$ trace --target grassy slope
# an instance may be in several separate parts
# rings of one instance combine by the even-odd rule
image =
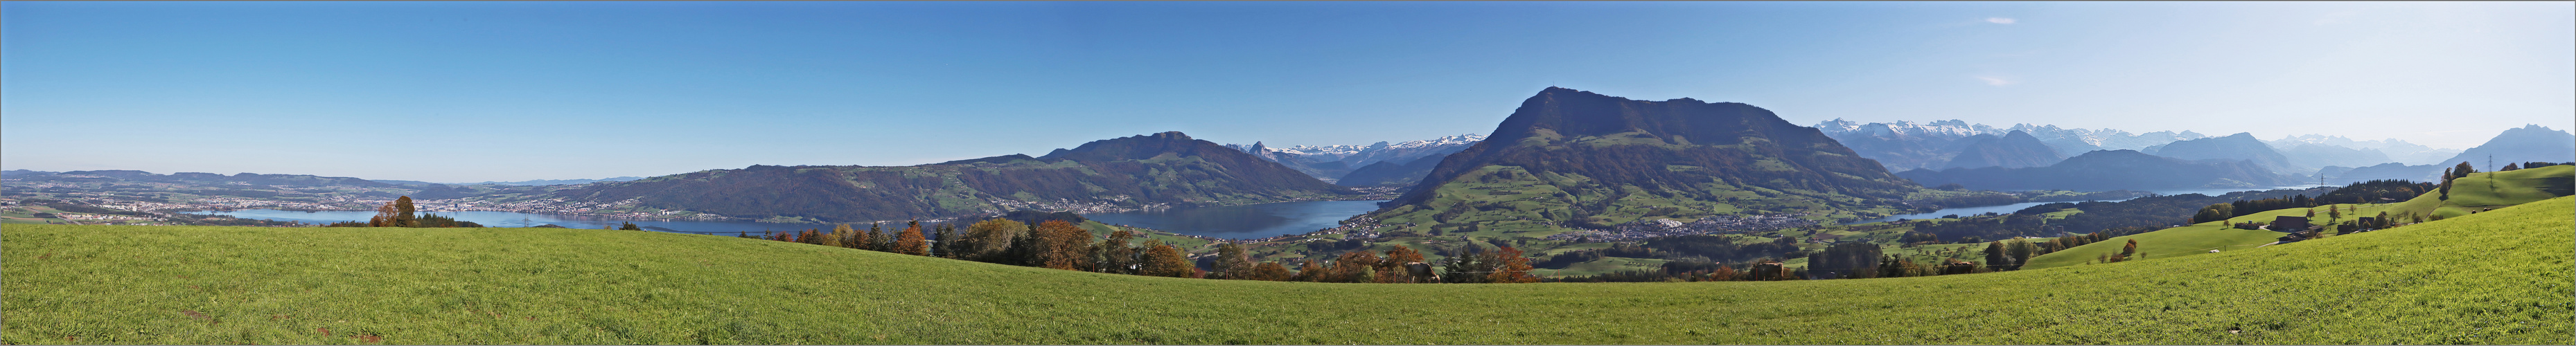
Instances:
[[[2404,202],[2387,204],[2348,204],[2276,210],[2231,218],[2224,222],[2212,222],[2111,239],[2033,258],[2026,268],[2034,269],[2084,264],[2103,254],[2117,253],[2127,239],[2136,239],[2149,258],[2203,254],[2210,249],[2235,250],[2272,242],[2285,233],[2257,230],[2226,229],[2225,224],[2243,222],[2271,222],[2282,216],[2311,216],[2312,223],[2346,222],[2361,216],[2375,216],[2383,212],[2392,214],[2437,212],[2446,217],[2465,215],[2475,210],[2521,204],[2553,198],[2539,188],[2545,179],[2566,179],[2576,175],[2576,166],[2551,166],[2540,168],[2494,173],[2479,173],[2457,180],[2450,200],[2443,200],[2430,193]],[[2338,219],[2330,219],[2328,208],[2348,208],[2352,211]],[[2495,183],[2491,189],[2487,186],[2490,181]]]
[[[2430,214],[2446,217],[2457,217],[2481,209],[2521,204],[2556,197],[2539,190],[2545,179],[2567,179],[2576,178],[2576,166],[2565,166],[2561,165],[2503,172],[2480,172],[2454,180],[2449,200],[2443,200],[2433,192],[2398,204],[2389,214]]]
[[[10,343],[351,343],[351,333],[382,335],[386,343],[437,344],[468,343],[1397,343],[2116,344],[2564,343],[2576,328],[2576,297],[2571,297],[2571,201],[2559,199],[2419,225],[2245,251],[2005,273],[1891,279],[1757,282],[1464,285],[1330,284],[1196,280],[1105,275],[983,264],[758,240],[645,232],[543,229],[310,229],[9,225],[0,244],[1,340]]]
[[[2154,259],[2209,254],[2209,250],[2234,251],[2248,250],[2257,245],[2273,242],[2285,233],[2260,230],[2242,230],[2212,224],[2188,226],[2113,238],[2031,258],[2025,269],[2035,269],[2079,265],[2095,260],[2100,254],[2115,254],[2130,240],[2137,240],[2140,252],[2146,254],[2146,259]]]

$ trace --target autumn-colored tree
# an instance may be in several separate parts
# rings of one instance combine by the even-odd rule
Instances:
[[[1720,264],[1717,268],[1713,270],[1708,274],[1707,281],[1735,281],[1739,279],[1739,273],[1730,266]]]
[[[841,232],[839,226],[835,230],[828,232],[821,232],[817,244],[825,246],[840,247],[844,244],[841,237],[845,234]]]
[[[1940,268],[1939,275],[1951,275],[1977,273],[1986,271],[1978,263],[1962,261],[1954,258],[1945,258]]]
[[[1179,248],[1166,244],[1159,240],[1149,240],[1144,245],[1145,250],[1142,255],[1141,267],[1138,275],[1173,277],[1192,277],[1196,268]]]
[[[415,219],[415,207],[412,200],[407,196],[400,196],[392,203],[397,212],[393,216],[392,223],[394,227],[417,227],[417,223]]]
[[[1135,233],[1126,229],[1118,228],[1111,233],[1108,238],[1095,245],[1091,253],[1096,264],[1093,266],[1098,272],[1136,275],[1137,251],[1129,246],[1131,240],[1135,237]]]
[[[1513,247],[1505,246],[1494,252],[1500,263],[1494,273],[1488,274],[1488,282],[1497,283],[1531,283],[1538,282],[1539,278],[1529,273],[1535,269],[1528,262],[1528,258],[1524,256],[1522,251]]]
[[[1331,263],[1326,275],[1320,282],[1363,283],[1374,281],[1371,272],[1381,260],[1374,252],[1362,250],[1345,253]]]
[[[924,256],[929,255],[929,248],[918,221],[912,221],[897,237],[893,252],[909,255]]]
[[[2137,253],[2137,243],[2134,239],[2126,240],[2126,243],[2120,252],[2115,258],[2123,260],[2133,256]]]
[[[835,225],[831,238],[832,242],[826,245],[849,248],[860,248],[860,244],[867,242],[866,234],[857,230],[849,225],[845,223]]]
[[[1323,276],[1330,271],[1316,260],[1309,258],[1307,259],[1302,259],[1299,268],[1291,277],[1289,281],[1308,282],[1323,282]]]
[[[1410,263],[1417,263],[1423,261],[1424,257],[1418,252],[1402,245],[1397,245],[1386,251],[1386,256],[1375,265],[1373,282],[1382,283],[1416,283],[1430,278],[1416,278],[1406,266]]]
[[[394,217],[396,210],[393,204],[389,203],[377,208],[378,214],[371,218],[369,223],[370,227],[394,227]]]
[[[1293,275],[1285,266],[1275,262],[1261,262],[1253,267],[1248,275],[1241,278],[1247,280],[1274,281],[1289,281]]]
[[[1071,223],[1061,220],[1052,220],[1041,223],[1034,232],[1037,242],[1040,246],[1037,262],[1044,267],[1053,269],[1074,270],[1078,267],[1080,262],[1087,258],[1087,252],[1091,237],[1090,233]]]
[[[1020,222],[998,218],[976,222],[968,226],[960,246],[964,246],[962,259],[999,263],[1011,260],[1003,257],[1015,241],[1029,233],[1028,225]]]

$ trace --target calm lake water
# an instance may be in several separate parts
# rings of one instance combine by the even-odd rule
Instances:
[[[1340,220],[1375,210],[1377,201],[1311,201],[1178,209],[1154,212],[1092,214],[1084,216],[1103,223],[1135,226],[1186,234],[1236,239],[1269,237],[1285,234],[1299,234],[1336,226]],[[679,233],[734,235],[740,232],[762,234],[768,231],[797,231],[807,229],[830,229],[832,225],[720,221],[641,220],[569,215],[482,211],[441,212],[437,214],[492,227],[527,227],[550,224],[573,228],[595,229],[632,222],[648,230]],[[237,218],[303,222],[317,224],[347,221],[364,221],[376,215],[374,211],[286,211],[263,209],[234,211],[200,211],[187,213],[202,215],[229,215]]]
[[[1916,220],[1938,218],[1947,215],[1968,216],[1992,212],[2000,214],[2013,212],[2033,206],[2055,202],[2028,202],[1994,206],[1951,208],[1924,213],[1898,215],[1846,222],[1844,224],[1852,224],[1893,221],[1899,219]],[[2162,195],[2200,194],[2213,196],[2242,191],[2260,191],[2280,189],[2305,189],[2313,186],[2285,186],[2270,188],[2229,188],[2207,189],[2185,189],[2150,191]],[[2127,199],[2111,199],[2102,201],[2122,201]]]
[[[1185,234],[1234,239],[1260,238],[1305,233],[1338,226],[1339,221],[1375,210],[1380,200],[1366,201],[1318,201],[1270,203],[1232,206],[1173,209],[1156,212],[1141,212],[1088,214],[1084,216],[1092,220],[1108,224],[1134,226]]]

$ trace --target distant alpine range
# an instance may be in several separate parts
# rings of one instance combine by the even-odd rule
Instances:
[[[2137,189],[2263,187],[2320,182],[2339,184],[2380,179],[2435,180],[2443,166],[2465,162],[2487,167],[2489,154],[2508,153],[2494,156],[2491,164],[2569,161],[2576,142],[2568,132],[2534,125],[2507,130],[2482,146],[2467,151],[2432,148],[2395,139],[2361,141],[2339,136],[2298,135],[2265,141],[2247,132],[2215,137],[2190,131],[2134,133],[2115,129],[2068,129],[2050,125],[2017,124],[2004,128],[1960,121],[1864,123],[1835,119],[1814,126],[1863,156],[1877,161],[1922,185],[1960,184],[1971,189]]]
[[[1400,143],[1378,142],[1368,145],[1295,146],[1286,148],[1267,147],[1262,141],[1250,145],[1230,144],[1226,146],[1250,153],[1265,160],[1276,162],[1319,179],[1340,185],[1353,187],[1410,185],[1427,173],[1440,157],[1462,150],[1484,139],[1483,135],[1463,134],[1432,139],[1407,141]]]

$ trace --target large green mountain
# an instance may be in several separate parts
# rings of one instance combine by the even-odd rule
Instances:
[[[1153,206],[1216,205],[1336,198],[1352,193],[1271,162],[1175,131],[1089,142],[1073,149],[1059,149],[1043,157],[1012,155],[903,167],[835,166],[753,166],[743,169],[702,171],[626,182],[596,183],[552,192],[549,197],[590,203],[631,203],[635,206],[716,214],[740,218],[848,222],[941,218],[1024,209],[1095,211]]]
[[[1811,219],[1837,219],[1890,213],[1912,209],[1899,201],[1923,189],[1886,171],[1878,162],[1860,157],[1813,128],[1794,125],[1761,108],[1739,103],[1709,103],[1686,98],[1664,101],[1639,101],[1552,86],[1528,99],[1485,140],[1465,150],[1445,157],[1417,187],[1368,216],[1392,226],[1386,232],[1441,233],[1493,231],[1528,237],[1529,232],[1559,232],[1577,228],[1601,228],[1620,223],[1668,218],[1684,221],[1715,215],[1797,213]]]

